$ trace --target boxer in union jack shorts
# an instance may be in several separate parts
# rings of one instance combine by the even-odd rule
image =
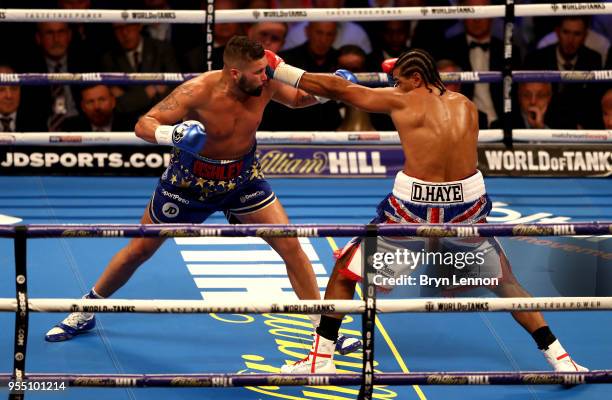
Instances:
[[[478,116],[476,106],[464,96],[446,89],[431,56],[423,50],[413,49],[403,53],[400,58],[383,61],[383,69],[396,82],[393,88],[369,88],[356,84],[357,79],[351,72],[344,70],[336,71],[335,76],[309,73],[289,65],[276,55],[269,56],[269,73],[272,78],[319,96],[342,101],[365,111],[390,115],[398,132],[405,156],[404,169],[397,175],[392,192],[379,205],[374,223],[483,223],[491,209],[491,203],[486,193],[482,175],[477,169]],[[490,288],[502,297],[528,297],[529,295],[512,276],[508,261],[500,245],[494,240],[469,241],[462,240],[442,242],[433,238],[429,243],[414,239],[415,243],[404,243],[403,248],[409,256],[427,250],[444,251],[457,255],[457,249],[479,250],[486,269],[485,273],[500,276],[501,284]],[[291,365],[282,366],[281,371],[288,373],[334,373],[333,350],[343,315],[323,315],[312,347],[307,357]],[[540,312],[512,312],[513,318],[531,334],[537,345],[555,371],[586,371],[587,369],[574,362],[555,337]],[[361,279],[362,271],[359,240],[352,240],[340,254],[327,287],[325,299],[353,299],[356,281]],[[388,275],[398,274],[392,265],[378,265]]]

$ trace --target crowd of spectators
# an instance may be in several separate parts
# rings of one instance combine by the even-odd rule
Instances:
[[[503,20],[486,18],[458,20],[414,20],[369,22],[217,23],[214,28],[213,70],[222,68],[222,54],[225,45],[233,35],[245,35],[262,42],[265,48],[276,52],[289,63],[312,72],[331,72],[343,67],[354,72],[381,71],[380,62],[413,47],[424,48],[435,57],[441,72],[476,71],[500,71],[503,67]],[[205,72],[204,27],[198,24],[76,23],[51,22],[37,23],[5,23],[0,26],[5,41],[0,59],[0,73],[27,72]],[[131,130],[137,118],[172,90],[172,86],[156,84],[142,85],[100,85],[0,86],[0,131],[106,131]],[[515,28],[512,65],[514,69],[562,71],[612,69],[612,15],[577,16],[518,18]],[[612,90],[608,83],[562,83],[528,82],[514,85],[513,92],[514,108],[512,122],[513,128],[612,129]],[[359,115],[361,127],[383,130],[394,129],[389,117],[377,115],[362,115],[335,102],[328,102],[311,108],[291,110],[273,102],[266,110],[260,130],[325,130],[351,129],[346,119]],[[216,9],[262,8],[411,7],[455,5],[472,6],[501,3],[490,0],[215,0]],[[502,83],[447,84],[450,90],[459,91],[473,100],[478,107],[480,129],[501,127],[502,112]],[[108,0],[0,0],[0,8],[75,8],[80,9],[117,8],[117,2]],[[120,9],[202,9],[206,1],[194,0],[123,0]]]

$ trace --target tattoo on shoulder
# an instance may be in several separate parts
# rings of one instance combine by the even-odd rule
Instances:
[[[195,83],[191,82],[187,82],[177,87],[176,91],[180,94],[188,97],[192,97],[193,95]]]
[[[179,104],[174,93],[175,92],[172,92],[157,105],[156,108],[160,111],[171,111],[176,109],[179,105]]]
[[[179,107],[179,102],[177,98],[178,95],[182,96],[191,97],[193,96],[193,83],[186,83],[178,87],[159,103],[156,107],[159,111],[173,111]]]

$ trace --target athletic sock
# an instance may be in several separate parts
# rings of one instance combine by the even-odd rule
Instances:
[[[92,287],[91,291],[82,297],[85,299],[103,299],[104,297],[98,294],[93,287]]]
[[[327,339],[335,342],[337,340],[340,327],[342,323],[342,319],[335,318],[324,315],[321,316],[321,321],[318,328],[316,330],[318,334]]]
[[[549,345],[553,343],[557,339],[548,326],[544,326],[537,329],[531,334],[537,345],[538,349],[543,350],[548,349]]]

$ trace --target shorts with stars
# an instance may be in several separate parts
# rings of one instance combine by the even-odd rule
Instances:
[[[175,149],[168,167],[160,179],[149,204],[148,211],[153,223],[202,223],[214,212],[221,211],[227,214],[241,215],[253,213],[267,207],[275,201],[276,197],[269,184],[265,180],[253,146],[249,153],[239,159],[233,160],[214,160]]]

